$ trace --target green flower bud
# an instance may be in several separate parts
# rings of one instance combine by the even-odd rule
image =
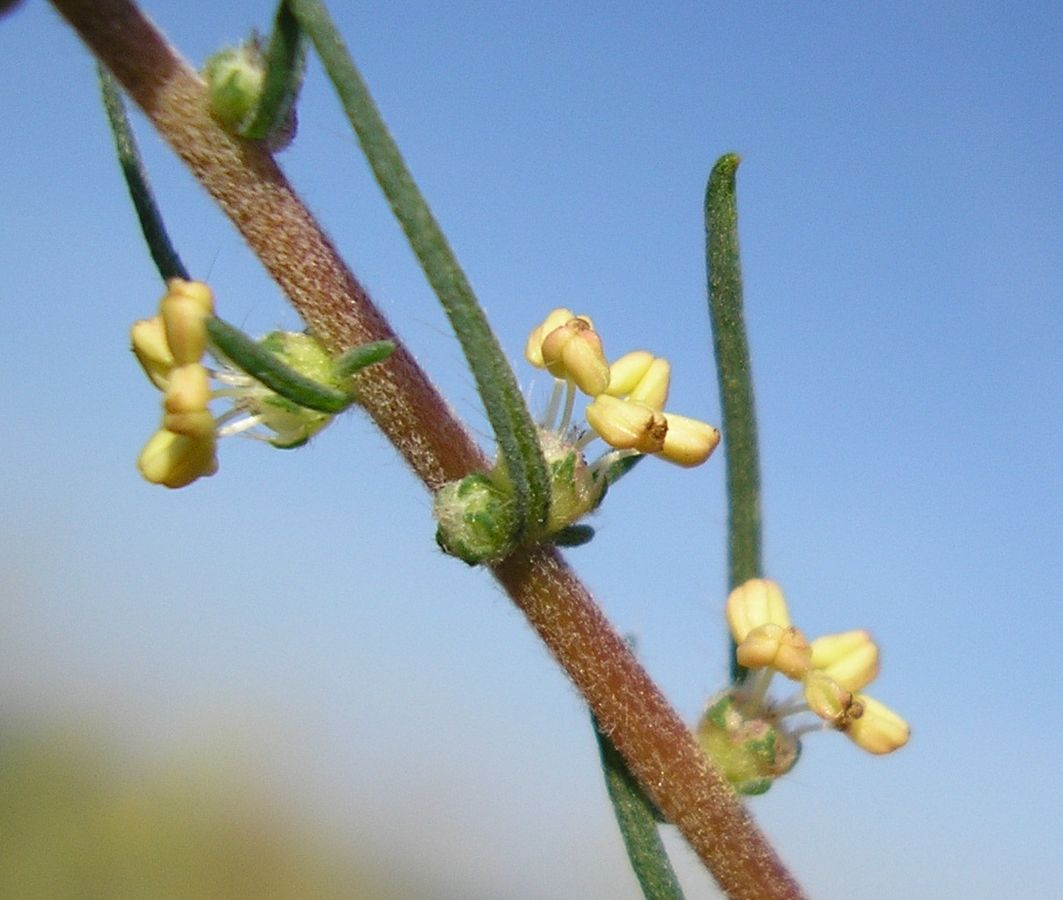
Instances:
[[[761,711],[747,717],[729,691],[713,699],[697,725],[696,736],[703,751],[713,760],[729,783],[741,794],[754,795],[766,792],[776,778],[789,772],[796,763],[800,752],[800,743],[776,721]]]
[[[444,552],[457,557],[471,565],[501,560],[516,548],[513,538],[516,528],[512,494],[486,474],[475,473],[456,481],[448,482],[437,492],[434,504],[434,516],[438,523],[436,541]]]
[[[591,469],[580,452],[557,438],[555,432],[541,431],[540,438],[550,475],[551,489],[550,512],[545,535],[551,535],[571,525],[598,506],[605,495],[607,481],[603,473]]]
[[[222,49],[209,58],[203,70],[203,77],[207,83],[211,114],[228,132],[244,137],[254,136],[248,130],[254,120],[264,87],[266,67],[260,39],[256,35],[241,45]],[[270,150],[275,152],[284,149],[293,139],[297,126],[293,107],[273,131],[263,135]]]
[[[252,40],[238,46],[224,48],[209,58],[203,70],[203,76],[207,83],[211,112],[218,122],[231,131],[236,132],[250,120],[261,93],[264,77],[263,59],[257,41]]]

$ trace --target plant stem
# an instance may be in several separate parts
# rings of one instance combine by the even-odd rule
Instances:
[[[731,898],[792,900],[802,893],[729,786],[701,752],[691,734],[609,624],[585,588],[552,548],[540,547],[516,552],[493,571],[567,673],[651,800],[676,825]],[[53,0],[53,4],[108,67],[230,218],[319,339],[335,354],[371,340],[394,339],[393,333],[263,148],[227,136],[209,117],[203,83],[129,0]],[[359,401],[430,489],[487,465],[480,452],[401,343],[390,358],[359,373],[355,382]]]

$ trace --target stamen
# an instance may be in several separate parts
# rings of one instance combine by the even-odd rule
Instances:
[[[547,430],[554,430],[553,424],[557,414],[565,384],[562,380],[554,378],[553,385],[550,398],[545,412],[541,420],[541,426]]]
[[[217,429],[217,437],[220,438],[231,436],[243,433],[251,429],[260,424],[262,420],[262,416],[248,416],[247,418],[236,421]],[[234,418],[227,413],[216,420],[218,424],[227,417]],[[239,414],[240,410],[232,410],[228,412]],[[251,437],[255,437],[255,435],[247,435]]]
[[[752,715],[762,708],[764,699],[775,671],[770,668],[752,669],[736,692],[735,696],[736,702],[745,714]]]
[[[798,702],[795,698],[773,708],[773,714],[779,718],[784,718],[789,716],[811,711],[807,703],[802,700]]]
[[[559,433],[564,433],[568,428],[571,422],[571,416],[574,405],[576,390],[576,386],[572,379],[567,379],[565,383],[567,390],[563,417],[558,429]]]
[[[798,740],[806,734],[831,730],[830,726],[826,721],[818,720],[789,729],[789,733],[793,738]]]

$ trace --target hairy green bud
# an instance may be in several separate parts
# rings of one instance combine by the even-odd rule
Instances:
[[[738,793],[746,795],[762,794],[770,788],[774,780],[790,771],[796,763],[800,753],[800,743],[777,721],[758,710],[751,715],[745,712],[732,693],[727,692],[711,700],[696,729],[696,735],[702,749],[715,763],[727,780]]]
[[[481,473],[474,473],[462,479],[447,483],[437,492],[434,505],[434,515],[438,523],[436,540],[442,551],[459,558],[471,565],[499,561],[515,549],[513,537],[516,527],[512,493],[507,489],[508,483]]]

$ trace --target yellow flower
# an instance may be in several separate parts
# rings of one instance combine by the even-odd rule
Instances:
[[[216,444],[218,437],[241,433],[267,440],[274,446],[284,448],[299,446],[332,420],[333,414],[308,409],[275,393],[250,375],[224,365],[216,372],[201,363],[209,344],[207,321],[213,314],[213,297],[208,285],[171,278],[158,315],[135,323],[130,331],[133,350],[146,375],[163,394],[161,428],[145,445],[137,464],[146,480],[173,488],[182,487],[217,471]],[[333,359],[310,335],[275,332],[258,345],[308,377],[326,378],[332,371]],[[216,418],[208,405],[217,399],[229,400],[231,408]],[[270,436],[251,432],[260,425]],[[212,376],[220,386],[215,391],[211,387]]]
[[[601,341],[589,319],[582,317],[571,317],[563,324],[546,333],[540,343],[540,353],[544,365],[555,378],[572,380],[585,395],[597,396],[609,386],[609,366],[604,355]]]
[[[547,368],[543,358],[542,345],[545,337],[555,330],[574,318],[580,318],[593,328],[591,320],[585,316],[576,317],[572,311],[566,308],[556,308],[549,313],[543,321],[530,332],[525,349],[525,357],[535,368]]]
[[[773,623],[766,623],[751,630],[736,649],[736,657],[739,664],[747,668],[770,668],[793,680],[800,680],[809,670],[811,649],[805,636],[793,626],[786,627]]]
[[[617,359],[610,367],[610,379],[606,393],[616,397],[623,397],[640,402],[654,409],[662,410],[667,400],[670,378],[670,365],[666,359],[655,357],[647,351],[640,350],[631,352]]]
[[[735,642],[737,663],[755,673],[761,670],[779,671],[790,678],[801,681],[806,708],[869,752],[879,754],[891,752],[907,742],[910,730],[906,722],[886,706],[859,691],[875,679],[879,670],[879,651],[867,630],[856,630],[823,636],[808,644],[799,630],[791,625],[786,601],[778,585],[768,579],[754,578],[733,589],[727,600],[726,617]],[[759,704],[767,688],[766,678],[758,677],[751,681],[750,695]]]
[[[587,408],[588,422],[607,443],[619,449],[633,449],[641,453],[653,454],[683,467],[694,467],[706,461],[720,441],[719,431],[705,422],[663,411],[668,395],[670,379],[670,365],[666,359],[656,357],[647,351],[639,350],[623,355],[611,365],[607,390]]]
[[[136,322],[131,329],[132,348],[145,373],[158,389],[166,390],[169,374],[175,364],[166,339],[165,327],[161,316],[157,316]]]

